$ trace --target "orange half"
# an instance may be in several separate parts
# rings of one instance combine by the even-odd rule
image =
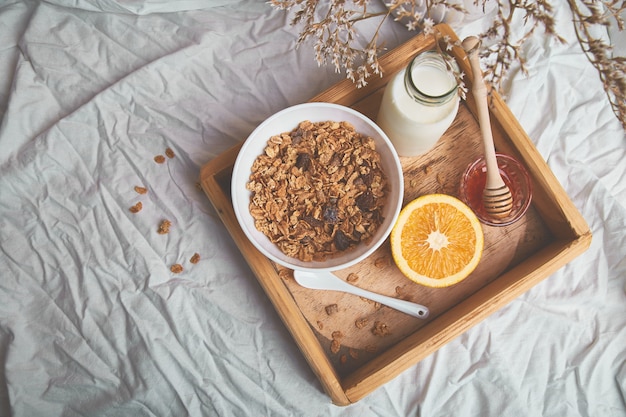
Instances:
[[[477,266],[483,253],[484,239],[482,228],[478,219],[474,213],[466,204],[454,197],[442,194],[429,194],[417,198],[403,208],[392,230],[390,238],[393,259],[404,275],[415,282],[430,287],[445,287],[458,283],[469,275]]]

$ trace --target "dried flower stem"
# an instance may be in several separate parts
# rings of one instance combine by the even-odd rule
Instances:
[[[310,38],[315,40],[314,45],[315,57],[319,65],[332,64],[337,72],[345,71],[347,77],[359,87],[367,85],[367,78],[373,74],[382,76],[382,69],[377,58],[384,49],[379,42],[379,34],[382,26],[391,16],[396,21],[400,21],[411,31],[419,31],[436,36],[441,51],[449,50],[457,45],[435,33],[431,12],[437,9],[452,10],[465,13],[465,9],[451,0],[386,0],[387,11],[381,12],[368,12],[369,0],[269,0],[270,4],[277,9],[291,11],[295,9],[292,25],[303,24],[298,40],[298,46]],[[495,0],[497,7],[491,26],[478,36],[483,42],[483,48],[479,53],[485,65],[484,76],[500,92],[504,81],[513,63],[517,61],[522,72],[527,74],[526,61],[522,52],[522,46],[538,29],[558,42],[566,42],[557,32],[553,8],[549,0]],[[572,12],[577,39],[590,61],[598,71],[613,110],[626,130],[626,58],[612,56],[612,47],[594,36],[592,28],[599,26],[607,26],[614,21],[620,31],[624,29],[624,22],[620,16],[626,8],[625,0],[566,0]],[[357,34],[355,24],[373,18],[380,19],[373,36],[363,48],[355,47]],[[519,39],[513,39],[512,19],[522,13],[525,31]],[[489,0],[474,0],[474,5],[484,9]]]
[[[590,62],[597,69],[611,105],[613,111],[621,122],[624,129],[626,129],[626,58],[612,55],[612,47],[601,39],[595,38],[591,32],[591,28],[596,25],[609,26],[611,17],[615,21],[619,30],[624,30],[624,22],[620,15],[626,8],[626,2],[610,1],[599,1],[582,0],[578,2],[574,0],[567,0],[574,15],[574,25],[578,41]]]

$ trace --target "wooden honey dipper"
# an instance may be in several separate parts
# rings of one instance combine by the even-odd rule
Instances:
[[[478,57],[478,49],[480,45],[480,40],[474,36],[469,36],[463,40],[462,45],[469,59],[473,74],[473,83],[472,92],[477,106],[479,122],[484,149],[484,157],[486,165],[486,182],[482,198],[486,213],[494,218],[499,219],[505,218],[510,214],[513,204],[513,198],[510,190],[501,177],[497,162],[493,140],[487,103],[487,90],[483,79]]]

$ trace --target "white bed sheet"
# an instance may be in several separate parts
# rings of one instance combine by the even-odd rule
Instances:
[[[588,251],[495,314],[354,405],[343,407],[332,405],[201,190],[196,186],[200,166],[246,137],[262,119],[289,105],[304,102],[342,78],[330,68],[317,68],[310,47],[295,48],[297,29],[289,26],[289,16],[258,0],[223,1],[10,0],[0,3],[0,247],[0,416],[169,416],[286,416],[625,416],[626,410],[626,136],[610,109],[597,75],[574,41],[571,45],[550,44],[538,34],[527,43],[530,76],[515,73],[506,95],[507,102],[595,234]],[[389,24],[383,34],[389,48],[412,36],[398,24]],[[454,27],[461,38],[473,33],[486,22],[480,18]],[[560,31],[574,40],[567,9],[558,9]],[[160,166],[152,160],[169,146],[177,155]],[[155,232],[161,219],[172,220],[172,232],[163,236]],[[179,261],[187,269],[175,276],[168,268]],[[133,215],[128,208],[142,200],[143,210]],[[147,186],[148,194],[140,197],[132,187]],[[196,252],[202,255],[197,266],[187,261]]]

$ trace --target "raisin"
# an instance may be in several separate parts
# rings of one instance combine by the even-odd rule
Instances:
[[[325,222],[330,224],[334,224],[338,223],[339,220],[338,209],[336,206],[332,205],[327,205],[324,209],[323,214],[323,218]]]
[[[366,172],[368,173],[362,174],[361,174],[359,178],[362,182],[364,184],[369,187],[370,186],[371,186],[373,180],[371,171]]]
[[[324,226],[324,222],[311,216],[304,216],[303,219],[306,223],[313,227],[322,227]]]
[[[341,230],[337,230],[337,231],[334,237],[334,242],[336,247],[339,251],[343,251],[349,248],[351,244],[351,241]]]
[[[368,190],[356,197],[355,202],[358,208],[362,211],[367,212],[371,210],[375,203],[372,191]]]
[[[307,171],[310,167],[311,163],[311,158],[310,154],[306,153],[299,153],[296,160],[295,166],[303,171]]]

